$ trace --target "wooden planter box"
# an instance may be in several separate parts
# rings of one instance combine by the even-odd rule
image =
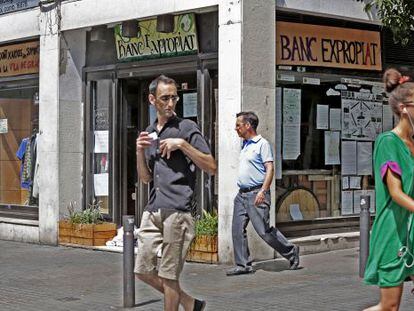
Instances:
[[[84,245],[93,246],[103,246],[107,241],[111,239],[117,234],[116,225],[115,223],[89,224],[73,224],[67,221],[59,221],[59,243],[67,243]]]
[[[189,251],[187,255],[187,260],[189,261],[207,263],[218,263],[218,240],[217,235],[211,236],[201,235],[203,236],[196,236],[191,245]]]

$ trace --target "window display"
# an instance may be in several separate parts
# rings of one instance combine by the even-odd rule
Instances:
[[[13,205],[26,205],[37,206],[39,194],[38,179],[37,151],[39,110],[38,107],[38,87],[29,87],[27,88],[9,90],[0,90],[0,204]]]
[[[373,77],[364,79],[325,73],[295,71],[277,71],[278,82],[276,96],[277,113],[276,136],[279,148],[276,152],[282,158],[276,162],[277,194],[277,221],[294,221],[299,219],[295,215],[299,213],[303,215],[304,220],[309,219],[357,215],[359,211],[359,199],[362,194],[374,195],[373,184],[372,159],[373,143],[378,135],[392,126],[387,105],[383,104],[382,84]],[[308,200],[292,201],[287,205],[285,194],[293,190],[304,188],[313,193],[318,203],[315,205]],[[314,213],[305,213],[309,206],[315,206]],[[374,212],[373,202],[370,211]],[[312,83],[317,79],[318,83]]]

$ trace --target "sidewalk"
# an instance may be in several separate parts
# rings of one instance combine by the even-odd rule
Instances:
[[[181,285],[192,294],[207,300],[207,310],[279,310],[283,311],[296,310],[335,311],[360,310],[377,302],[379,292],[376,288],[363,285],[358,276],[358,249],[345,250],[302,256],[301,264],[304,268],[297,271],[286,270],[288,264],[282,260],[263,262],[256,264],[257,273],[249,275],[226,277],[224,271],[229,267],[225,266],[194,264],[186,264]],[[18,311],[35,310],[77,310],[81,311],[96,310],[122,310],[122,254],[65,247],[53,247],[5,241],[0,241],[0,311],[14,310]],[[136,286],[136,307],[128,310],[163,310],[162,296],[148,287],[137,281]],[[412,287],[411,283],[406,283],[401,311],[413,310],[414,297],[409,293]]]

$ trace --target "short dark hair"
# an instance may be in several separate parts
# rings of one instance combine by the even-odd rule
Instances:
[[[240,112],[236,114],[236,118],[241,117],[243,118],[243,122],[248,122],[256,132],[259,122],[259,120],[257,116],[254,112],[250,111],[246,112]]]
[[[151,82],[149,86],[149,93],[153,95],[156,95],[157,88],[159,83],[161,82],[165,84],[174,84],[177,88],[177,84],[175,80],[164,75],[161,75],[159,76],[153,80]]]

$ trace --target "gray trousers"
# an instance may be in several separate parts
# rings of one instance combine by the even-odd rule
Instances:
[[[235,262],[237,266],[245,267],[251,265],[251,262],[246,229],[250,220],[255,230],[262,239],[285,258],[289,260],[293,259],[294,245],[288,241],[284,235],[275,227],[270,227],[269,220],[269,213],[271,198],[270,191],[266,191],[265,196],[265,200],[261,205],[257,206],[254,205],[254,201],[259,190],[256,190],[245,193],[238,192],[234,200],[234,206],[232,228],[233,245],[234,251]]]

